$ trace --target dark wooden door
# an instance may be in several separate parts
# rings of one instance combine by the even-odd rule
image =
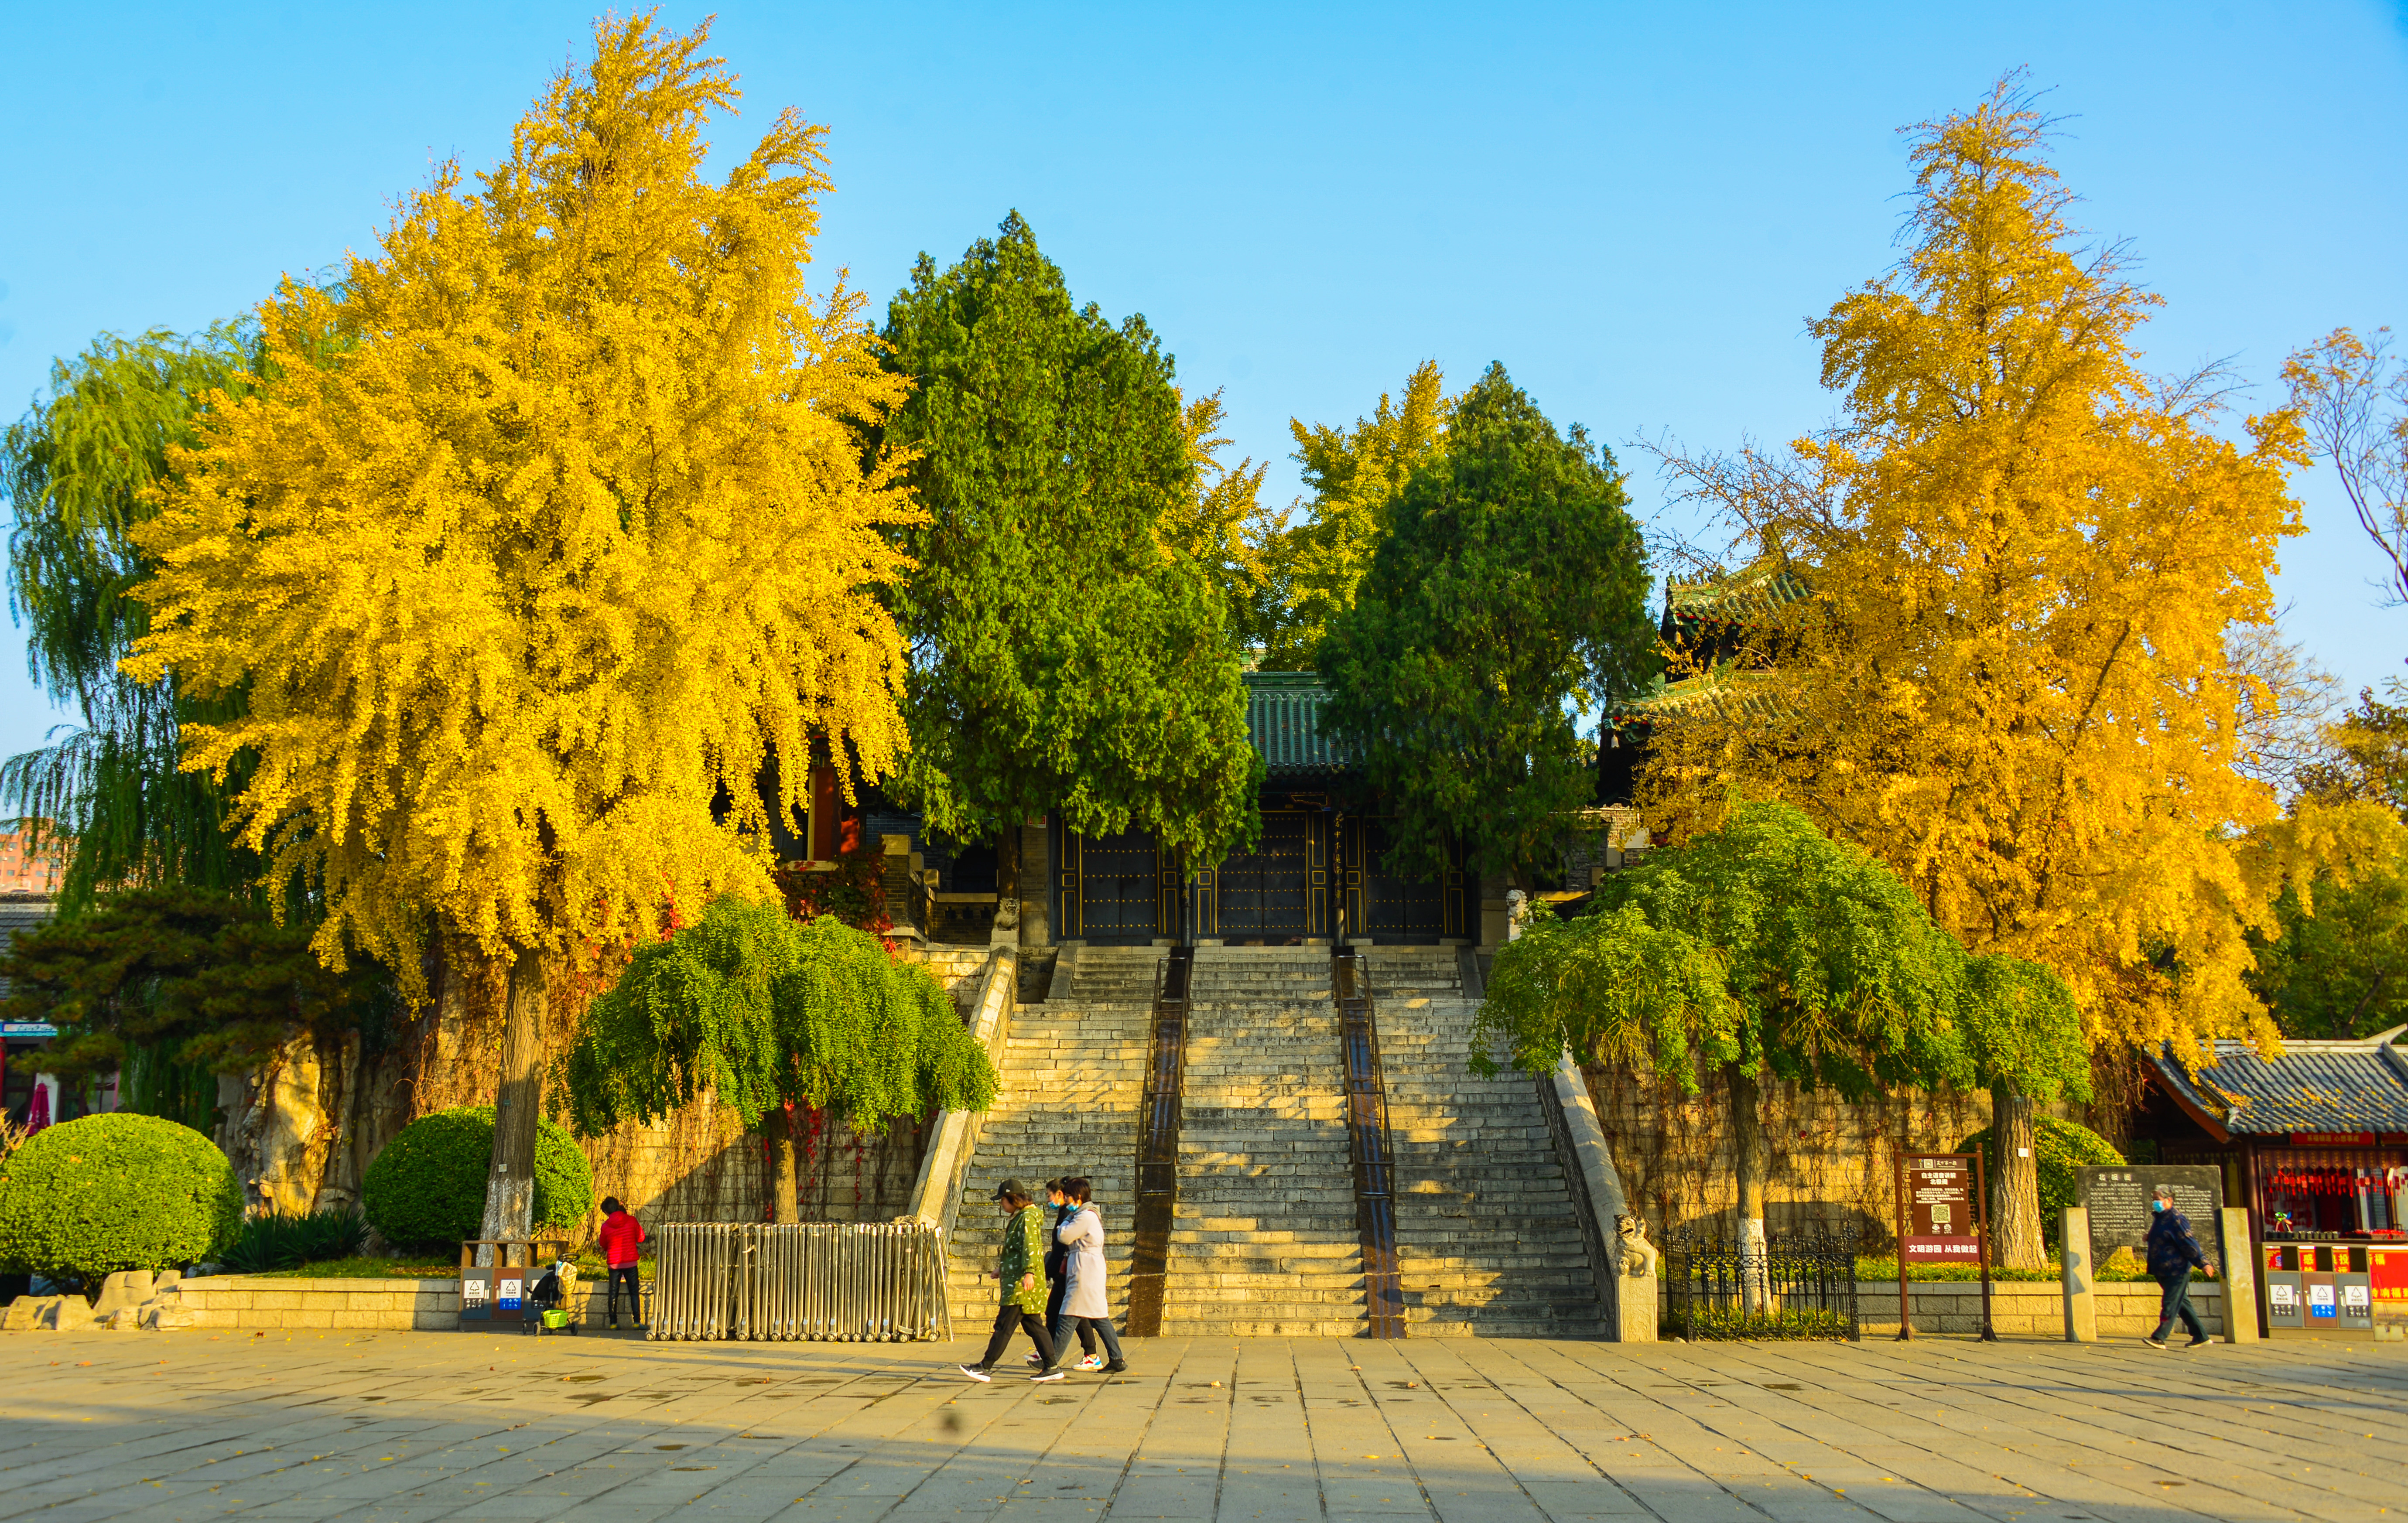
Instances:
[[[1226,858],[1218,870],[1218,933],[1228,941],[1284,939],[1308,933],[1309,836],[1312,816],[1304,810],[1264,810],[1262,840],[1254,852]]]
[[[1085,837],[1080,843],[1078,875],[1081,932],[1090,944],[1148,945],[1157,934],[1159,897],[1157,887],[1157,842],[1150,832],[1131,831],[1111,835]]]
[[[1382,941],[1433,940],[1449,933],[1446,912],[1446,886],[1440,881],[1410,876],[1388,861],[1394,853],[1385,820],[1375,818],[1363,821],[1363,901],[1368,933]]]

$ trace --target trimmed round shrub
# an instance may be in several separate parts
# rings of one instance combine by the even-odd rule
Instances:
[[[19,1147],[0,1168],[0,1261],[59,1281],[91,1286],[108,1274],[129,1270],[165,1270],[211,1259],[235,1236],[243,1214],[243,1193],[229,1160],[209,1137],[163,1117],[122,1112],[92,1116],[47,1128]]]
[[[409,1124],[376,1155],[362,1182],[362,1206],[368,1221],[395,1248],[423,1251],[452,1249],[480,1235],[494,1131],[494,1108],[489,1105],[437,1111]],[[580,1222],[594,1208],[591,1166],[569,1134],[556,1123],[545,1117],[538,1121],[533,1224],[538,1231],[558,1231]]]
[[[2045,1242],[2055,1245],[2061,1232],[2062,1210],[2077,1204],[2074,1170],[2083,1166],[2112,1166],[2126,1163],[2125,1158],[2100,1134],[2079,1124],[2042,1116],[2034,1117],[2035,1144],[2034,1152],[2040,1209]],[[1986,1128],[1965,1138],[1955,1150],[1961,1153],[1981,1152],[1986,1168],[1994,1173],[1998,1165],[1990,1129]]]

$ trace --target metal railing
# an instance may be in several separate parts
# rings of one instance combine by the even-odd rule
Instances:
[[[1180,1127],[1182,1111],[1183,1065],[1193,971],[1193,948],[1180,946],[1157,962],[1151,1023],[1153,1044],[1141,1103],[1132,1220],[1132,1250],[1127,1274],[1128,1300],[1124,1327],[1131,1336],[1156,1336],[1164,1316],[1169,1243],[1176,1217]]]
[[[1861,1335],[1856,1261],[1861,1244],[1854,1234],[1814,1230],[1771,1234],[1757,1247],[1708,1230],[1682,1229],[1669,1232],[1661,1259],[1665,1302],[1664,1336],[1701,1340],[1768,1338],[1859,1339]]]
[[[945,1339],[952,1334],[945,1288],[943,1238],[932,1223],[903,1221],[891,1223],[817,1222],[786,1224],[670,1223],[656,1226],[656,1285],[648,1337],[666,1341],[904,1341]]]

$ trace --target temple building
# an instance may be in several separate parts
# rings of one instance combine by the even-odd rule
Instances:
[[[1665,648],[1675,654],[1670,676],[1658,672],[1648,691],[1619,706],[1600,735],[1598,804],[1608,806],[1632,804],[1656,725],[1684,711],[1705,705],[1747,709],[1765,701],[1756,690],[1785,648],[1775,614],[1808,598],[1811,589],[1785,564],[1768,556],[1735,573],[1686,581],[1668,580],[1659,633]]]
[[[1483,885],[1458,867],[1431,881],[1398,867],[1385,818],[1357,803],[1366,793],[1355,759],[1322,732],[1321,715],[1329,694],[1316,673],[1247,673],[1249,733],[1267,771],[1259,797],[1262,828],[1254,848],[1210,864],[1182,861],[1145,829],[1085,836],[1054,815],[1022,826],[1018,919],[999,913],[996,846],[952,842],[874,787],[848,807],[837,796],[828,768],[816,769],[809,820],[777,841],[780,857],[820,867],[856,848],[883,854],[886,911],[902,933],[938,942],[1012,941],[1021,946],[1197,946],[1465,945],[1501,940],[1505,904],[1502,879]]]

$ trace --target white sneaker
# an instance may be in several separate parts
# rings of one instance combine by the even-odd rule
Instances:
[[[1090,1355],[1079,1361],[1073,1368],[1082,1372],[1093,1372],[1102,1370],[1105,1360],[1098,1355]]]
[[[982,1383],[991,1383],[993,1377],[985,1369],[973,1365],[962,1365],[957,1367],[965,1376],[974,1381]]]
[[[1029,1377],[1030,1383],[1049,1383],[1061,1381],[1066,1378],[1066,1372],[1058,1367],[1046,1370]]]
[[[1041,1367],[1042,1363],[1041,1356],[1033,1352],[1025,1356],[1025,1362],[1028,1365],[1034,1367]]]

